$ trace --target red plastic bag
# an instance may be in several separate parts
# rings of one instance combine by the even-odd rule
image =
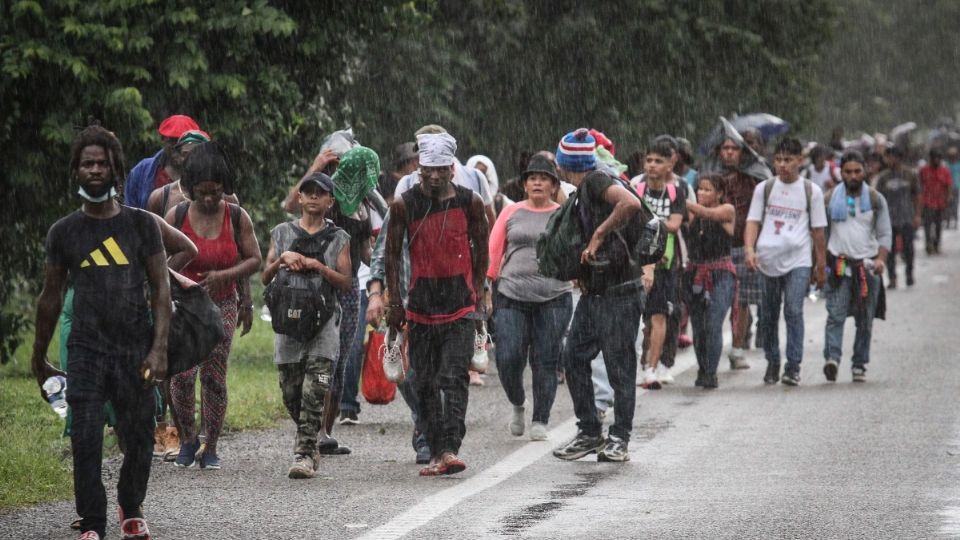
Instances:
[[[385,334],[376,330],[369,332],[361,378],[361,389],[364,399],[371,404],[388,404],[394,400],[396,393],[396,385],[388,380],[383,370],[382,346],[385,338]]]

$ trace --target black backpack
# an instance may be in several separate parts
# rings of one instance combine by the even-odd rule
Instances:
[[[302,342],[311,340],[334,314],[338,307],[336,293],[332,285],[315,272],[293,272],[282,267],[264,291],[263,296],[272,318],[272,327],[275,333],[286,335]],[[325,252],[340,229],[328,221],[326,227],[315,235],[310,235],[298,227],[294,226],[298,236],[287,249],[307,257],[323,261]]]
[[[203,362],[225,336],[221,311],[209,296],[204,288],[170,269],[170,291],[173,307],[168,336],[168,364],[167,377],[189,370]]]
[[[664,222],[658,218],[648,204],[631,186],[620,179],[611,177],[641,202],[641,210],[635,214],[618,230],[612,232],[597,252],[597,259],[608,260],[615,266],[635,265],[641,267],[659,262],[665,253],[668,233]],[[589,238],[598,224],[594,224],[591,216],[586,212],[582,214],[585,236]]]

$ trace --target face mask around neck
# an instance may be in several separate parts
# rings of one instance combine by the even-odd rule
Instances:
[[[116,196],[117,192],[115,187],[111,186],[109,190],[98,196],[94,196],[90,194],[81,186],[78,191],[77,194],[86,201],[92,203],[102,203]]]

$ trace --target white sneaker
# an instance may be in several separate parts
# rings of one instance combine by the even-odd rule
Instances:
[[[531,441],[544,441],[548,439],[547,432],[547,427],[545,424],[538,422],[532,422],[529,437]]]
[[[657,378],[654,368],[648,367],[643,370],[640,381],[637,385],[645,389],[661,389],[661,384]]]
[[[514,406],[512,418],[509,427],[511,434],[515,436],[521,436],[524,434],[525,422],[524,416],[525,410],[524,406]]]
[[[656,376],[658,380],[661,384],[672,384],[675,382],[674,378],[670,372],[670,368],[661,363],[657,365],[656,372]]]

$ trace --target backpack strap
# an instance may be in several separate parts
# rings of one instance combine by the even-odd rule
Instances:
[[[161,216],[164,216],[166,213],[170,195],[171,191],[172,184],[168,184],[163,187],[162,191],[161,206]]]
[[[670,202],[675,202],[677,197],[677,191],[676,186],[672,183],[667,183],[666,186],[667,191]]]
[[[810,224],[812,193],[813,182],[805,178],[800,178],[804,183],[804,189],[806,201],[806,211],[808,215],[808,226],[812,231],[812,227]],[[761,228],[765,218],[766,209],[773,190],[775,178],[771,178],[764,181],[764,204],[760,222]]]
[[[233,203],[227,203],[230,213],[230,217],[233,230],[233,237],[238,250],[241,245],[241,236],[240,231],[241,225],[242,211],[240,206]]]
[[[174,228],[181,229],[186,217],[191,201],[184,201],[180,203],[175,207]]]

